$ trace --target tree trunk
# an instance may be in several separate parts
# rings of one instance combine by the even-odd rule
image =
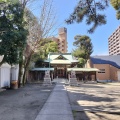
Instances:
[[[18,83],[18,87],[21,87],[21,84],[23,72],[23,53],[24,52],[20,51],[19,56],[20,57],[19,64],[19,70]]]
[[[25,66],[24,70],[25,69],[24,71],[23,78],[23,82],[22,82],[24,86],[26,82],[26,74],[28,71],[28,67],[30,63],[31,58],[33,53],[29,54],[31,55],[26,59]]]
[[[3,63],[4,62],[0,62],[0,67]]]

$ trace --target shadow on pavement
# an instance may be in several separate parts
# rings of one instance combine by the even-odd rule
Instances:
[[[67,88],[69,98],[72,109],[73,110],[73,114],[75,118],[75,120],[92,120],[93,118],[97,120],[114,120],[119,118],[120,120],[120,111],[119,96],[120,92],[111,90],[109,92],[104,86],[86,85],[81,85],[83,86],[76,87],[70,86],[66,86]],[[117,95],[116,97],[114,96]],[[110,92],[112,91],[112,93]],[[115,117],[117,118],[114,118]]]

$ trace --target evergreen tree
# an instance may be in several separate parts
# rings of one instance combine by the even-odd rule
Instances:
[[[110,0],[111,4],[115,9],[117,11],[116,15],[117,19],[120,19],[120,0]]]
[[[12,65],[13,64],[14,64],[18,63],[20,56],[19,58],[19,53],[25,46],[26,42],[26,38],[28,33],[26,29],[24,29],[23,11],[21,4],[18,2],[14,2],[16,3],[7,3],[5,7],[0,9],[0,41],[1,39],[0,44],[0,55],[4,55],[4,57],[1,63],[0,63],[2,66],[2,63],[6,62]]]
[[[109,4],[109,1],[112,5],[117,11],[117,18],[120,19],[120,0],[79,0],[79,1],[73,12],[70,16],[66,21],[67,24],[71,24],[75,22],[80,23],[82,22],[85,17],[86,23],[88,25],[92,25],[92,26],[88,31],[89,33],[93,33],[97,27],[102,25],[106,24],[106,17],[103,12],[104,12],[104,9],[105,11]]]
[[[93,47],[91,41],[91,40],[88,36],[84,35],[83,36],[79,35],[78,35],[76,36],[75,37],[75,42],[73,44],[76,48],[77,49],[73,50],[73,55],[77,58],[78,58],[79,61],[78,66],[79,67],[83,67],[89,58],[93,51]]]

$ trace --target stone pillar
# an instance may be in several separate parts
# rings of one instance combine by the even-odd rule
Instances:
[[[45,73],[43,85],[52,85],[50,75],[50,71],[45,71]]]
[[[70,79],[69,80],[69,84],[72,86],[78,86],[77,80],[76,76],[75,71],[71,71]]]

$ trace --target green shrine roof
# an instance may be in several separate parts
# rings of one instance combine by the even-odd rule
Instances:
[[[68,60],[53,60],[49,63],[54,64],[70,64],[72,63]]]
[[[30,71],[45,71],[49,70],[50,71],[54,71],[54,68],[34,68]]]
[[[49,53],[48,58],[48,59],[44,61],[49,62],[52,64],[71,64],[75,62],[77,62],[79,61],[74,58],[73,57],[71,53]]]

